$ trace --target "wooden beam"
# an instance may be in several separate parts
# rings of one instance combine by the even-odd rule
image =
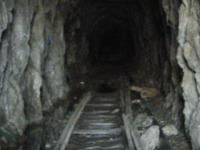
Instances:
[[[137,129],[137,127],[134,122],[133,119],[132,115],[128,115],[127,118],[129,122],[130,132],[131,130],[131,135],[133,139],[137,150],[146,150],[143,144],[142,143],[139,133]]]
[[[70,137],[75,125],[79,118],[84,108],[87,103],[91,98],[91,93],[89,92],[87,93],[83,96],[83,97],[81,101],[76,108],[76,109],[72,115],[71,116],[63,132],[56,145],[54,150],[65,150],[66,147],[68,143]]]
[[[120,135],[122,133],[122,129],[120,128],[116,128],[112,129],[77,129],[73,131],[73,134],[78,134],[85,135],[89,134],[90,135]]]
[[[131,150],[135,150],[135,148],[133,140],[131,136],[131,133],[128,120],[127,121],[127,116],[124,114],[122,114],[122,116],[124,124],[125,131],[128,143],[129,149]]]
[[[131,136],[131,139],[130,137],[128,138],[131,140],[132,137],[133,142],[134,141],[136,149],[139,150],[145,150],[144,144],[143,146],[142,143],[139,133],[135,124],[133,120],[132,111],[132,103],[130,97],[130,91],[129,86],[130,88],[129,82],[125,82],[125,89],[126,93],[124,93],[125,95],[124,94],[125,102],[125,113],[126,115],[124,116],[125,120],[124,124],[125,123],[127,127],[126,127],[127,132],[129,132],[128,134],[131,134]]]

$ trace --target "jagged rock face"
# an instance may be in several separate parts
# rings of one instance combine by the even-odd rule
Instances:
[[[182,82],[183,94],[185,102],[184,114],[185,116],[185,124],[187,133],[189,134],[192,142],[193,148],[194,150],[200,149],[200,132],[199,128],[200,122],[200,106],[199,102],[200,86],[199,88],[200,80],[200,49],[199,51],[200,43],[200,38],[199,31],[200,27],[199,23],[199,19],[200,11],[199,13],[200,5],[200,4],[198,0],[191,1],[187,0],[184,0],[180,7],[179,14],[179,32],[178,39],[179,45],[177,57],[179,64],[183,70],[184,73]]]
[[[63,11],[69,3],[66,1],[57,1],[59,0],[52,1],[38,0],[34,1],[24,0],[0,0],[0,121],[0,146],[7,145],[11,146],[16,143],[20,136],[23,136],[26,127],[33,124],[39,124],[42,122],[43,116],[42,112],[50,110],[57,101],[66,97],[68,92],[68,86],[66,82],[66,71],[64,55],[66,51],[66,46],[63,33],[64,33],[64,15]]]
[[[165,35],[167,54],[167,58],[168,58],[165,62],[164,76],[164,80],[163,84],[164,90],[167,96],[166,97],[166,108],[169,112],[169,116],[172,118],[174,123],[178,126],[182,126],[183,117],[181,117],[182,115],[183,107],[184,107],[180,84],[182,76],[182,71],[178,64],[176,57],[178,45],[177,39],[178,33],[178,20],[179,22],[178,10],[180,3],[179,1],[175,1],[171,0],[170,1],[164,0],[162,0],[163,9],[166,15],[166,19],[167,25],[165,28]]]
[[[199,33],[200,25],[199,27],[200,4],[198,0],[185,0],[181,3],[179,2],[167,1],[163,0],[163,6],[167,15],[167,19],[170,25],[173,30],[174,35],[172,36],[175,38],[177,37],[178,44],[175,48],[177,49],[177,53],[176,57],[179,65],[183,71],[183,77],[181,82],[182,90],[183,90],[182,94],[184,98],[184,108],[183,112],[185,117],[185,128],[188,135],[191,140],[193,149],[196,150],[200,149],[200,132],[199,128],[200,122],[200,107],[199,102],[200,86],[199,88],[200,80],[200,67],[199,69],[200,63],[199,59],[200,57],[200,49],[199,51],[200,44],[199,40],[200,38]]]

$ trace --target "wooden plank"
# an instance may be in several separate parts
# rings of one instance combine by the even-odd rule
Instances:
[[[124,98],[124,94],[122,89],[120,89],[120,96],[121,104],[122,112],[124,112],[125,106]]]
[[[78,134],[87,135],[85,134],[92,135],[99,135],[97,134],[104,135],[120,135],[122,133],[122,129],[120,128],[115,128],[113,129],[75,129],[73,132],[73,134]]]
[[[80,149],[78,150],[113,150],[120,149],[124,149],[124,145],[119,143],[120,144],[116,144],[112,146],[108,146],[104,147],[100,146],[91,146],[86,148]]]
[[[132,107],[131,109],[132,103],[130,97],[130,90],[126,90],[125,97],[125,113],[128,115],[132,115]]]
[[[96,103],[98,104],[92,103],[91,103],[86,106],[88,107],[117,107],[119,105],[117,104],[110,104],[108,103],[104,104],[98,103],[100,104]]]
[[[116,97],[110,97],[106,98],[107,97],[103,98],[97,98],[94,100],[92,101],[97,102],[110,102],[117,101]]]
[[[109,126],[116,125],[116,123],[111,123],[105,122],[107,123],[88,123],[88,125],[102,126]]]
[[[124,125],[126,135],[127,143],[128,141],[128,146],[130,150],[135,150],[135,147],[133,139],[131,135],[130,127],[129,122],[126,115],[123,113],[127,113],[125,114],[129,113],[129,114],[131,113],[130,109],[131,111],[131,106],[129,100],[131,99],[127,98],[130,96],[130,92],[126,93],[128,92],[125,93],[125,91],[130,91],[126,89],[128,89],[128,87],[127,83],[124,82],[125,80],[126,79],[121,77],[121,83],[120,96],[122,108],[122,113],[123,111],[122,117]]]
[[[103,124],[105,123],[97,124],[91,124],[85,123],[87,124],[80,123],[82,124],[77,124],[75,128],[78,129],[111,129],[119,127],[119,124],[115,123],[110,123],[112,124],[107,123]]]
[[[123,143],[123,140],[125,139],[118,137],[116,138],[111,138],[107,139],[109,138],[96,139],[92,138],[91,140],[86,143],[89,144],[103,144],[101,143],[106,144],[104,143],[108,144],[112,143],[110,144],[115,143]]]
[[[122,116],[124,124],[125,131],[128,143],[128,145],[130,150],[135,150],[134,142],[131,136],[131,133],[128,120],[127,121],[127,116],[124,114],[122,114]]]
[[[78,106],[77,106],[75,111],[74,112],[71,116],[62,134],[55,147],[55,150],[58,150],[60,147],[60,150],[65,150],[66,147],[68,143],[70,137],[75,125],[81,114],[85,106],[90,99],[91,97],[91,93],[89,92],[85,94],[82,99]]]
[[[107,111],[105,110],[112,111],[114,109],[119,107],[119,105],[108,106],[104,105],[106,106],[101,105],[97,106],[98,105],[95,106],[90,105],[89,107],[87,103],[87,107],[86,105],[84,112],[87,112],[92,111],[90,112],[95,111],[104,111],[102,110]]]
[[[108,110],[100,110],[98,111],[93,111],[83,112],[83,114],[92,115],[90,114],[94,115],[98,115],[97,114],[99,115],[104,114],[111,112]]]
[[[133,120],[132,111],[132,103],[130,97],[130,92],[129,88],[130,86],[128,82],[126,82],[125,85],[125,90],[126,92],[124,97],[125,99],[125,111],[126,115],[125,117],[126,125],[127,125],[129,129],[126,130],[130,131],[131,136],[135,144],[136,149],[139,150],[145,150],[144,144],[143,146],[141,140],[139,133],[135,124]]]
[[[128,115],[127,118],[129,122],[130,132],[131,130],[131,135],[133,139],[137,150],[146,150],[143,144],[142,143],[139,133],[135,124],[132,118],[132,115]]]
[[[119,117],[120,116],[111,114],[107,115],[95,115],[92,114],[88,115],[83,115],[82,118],[96,119],[114,119]]]
[[[92,119],[88,118],[84,117],[85,118],[81,118],[79,121],[84,124],[91,123],[97,123],[95,122],[102,123],[118,123],[117,118],[109,119],[111,118],[92,118],[94,119],[90,118]]]

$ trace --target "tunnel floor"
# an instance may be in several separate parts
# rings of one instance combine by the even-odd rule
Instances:
[[[107,94],[115,92],[119,87],[119,81],[121,80],[120,76],[126,71],[128,70],[128,74],[132,77],[131,85],[136,85],[140,87],[147,85],[147,86],[151,87],[151,84],[146,80],[142,78],[138,72],[134,72],[134,69],[130,63],[125,65],[121,65],[115,66],[109,65],[99,66],[91,69],[87,75],[83,76],[76,81],[73,86],[74,88],[70,98],[72,102],[70,106],[65,110],[67,110],[64,119],[60,119],[56,121],[53,126],[53,130],[49,132],[45,142],[46,144],[45,149],[52,149],[55,145],[63,131],[66,124],[69,118],[75,110],[76,106],[80,99],[82,94],[86,91],[91,90],[94,92],[102,94]],[[134,101],[140,99],[140,93],[133,91],[131,91],[132,110],[133,114],[133,120],[135,120],[138,116],[142,114],[151,118],[155,118],[157,123],[153,122],[151,126],[155,125],[160,127],[160,129],[168,125],[173,125],[172,120],[164,108],[165,101],[165,97],[161,94],[154,98],[148,99],[144,101],[145,107],[145,111],[142,107],[143,103],[142,102]],[[166,136],[167,140],[174,150],[189,150],[191,149],[190,145],[185,136],[183,129],[180,129],[177,135]],[[142,128],[138,127],[140,131],[140,134],[144,134],[147,130],[147,128]],[[75,141],[72,139],[71,143],[77,142],[77,140],[84,146],[80,139],[75,139]],[[68,148],[69,150],[73,150],[73,148]],[[156,147],[155,150],[160,148]],[[75,136],[77,138],[80,136]],[[162,138],[160,136],[160,141]],[[125,147],[121,149],[126,149]],[[97,149],[100,147],[96,147]],[[46,125],[49,126],[51,125]]]

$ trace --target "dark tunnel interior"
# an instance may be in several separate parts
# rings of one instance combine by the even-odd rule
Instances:
[[[165,25],[163,13],[160,9],[160,4],[158,0],[154,0],[150,2],[146,0],[126,0],[124,1],[120,0],[116,1],[110,0],[98,1],[100,0],[92,1],[84,1],[84,0],[80,2],[81,14],[81,21],[82,27],[87,36],[89,44],[89,59],[92,66],[98,65],[113,64],[113,65],[129,63],[135,66],[140,66],[143,68],[150,68],[150,70],[157,68],[157,73],[162,67],[162,65],[166,56],[165,51]]]
[[[131,62],[132,59],[131,59],[134,54],[134,49],[133,34],[131,29],[130,22],[129,18],[127,18],[126,13],[128,13],[126,9],[127,9],[127,6],[125,5],[121,7],[120,4],[121,2],[116,3],[112,2],[100,1],[102,2],[94,1],[97,3],[93,5],[84,6],[91,10],[92,8],[92,13],[91,20],[88,16],[88,20],[87,24],[92,26],[90,27],[88,31],[87,27],[86,30],[89,42],[89,52],[91,60],[92,65],[109,64],[116,64],[128,62]],[[121,17],[122,13],[124,13],[123,16],[122,15]],[[94,21],[92,21],[93,19],[94,17]]]
[[[89,50],[91,61],[91,62],[93,65],[106,64],[114,64],[127,63],[131,63],[133,55],[134,55],[134,45],[132,37],[131,38],[132,34],[126,29],[124,32],[121,28],[117,27],[113,27],[115,26],[114,24],[112,29],[111,29],[105,26],[105,31],[104,31],[97,35],[93,35],[89,36]]]

